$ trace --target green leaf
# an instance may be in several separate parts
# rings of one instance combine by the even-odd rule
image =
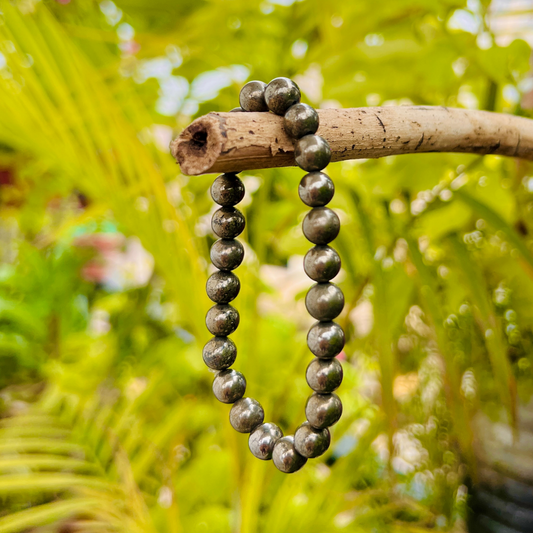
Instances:
[[[74,443],[53,439],[37,438],[33,438],[19,439],[2,439],[0,442],[0,456],[7,453],[17,453],[38,452],[51,453],[84,455],[84,448]]]
[[[470,213],[458,202],[453,202],[445,204],[441,207],[428,212],[419,217],[420,230],[423,235],[427,235],[431,240],[437,240],[449,233],[455,231],[462,229],[470,219]]]
[[[497,386],[500,398],[508,413],[510,421],[516,425],[516,384],[507,355],[507,351],[501,334],[502,326],[495,312],[485,283],[483,274],[470,257],[464,245],[459,240],[455,234],[450,239],[454,252],[454,256],[457,260],[460,271],[464,277],[465,285],[469,289],[477,320],[481,330],[493,369],[493,373]]]
[[[21,533],[26,531],[31,528],[43,526],[61,521],[73,516],[78,516],[86,513],[101,506],[102,501],[94,498],[74,498],[66,501],[56,501],[51,503],[40,505],[21,511],[0,518],[0,533]]]
[[[425,262],[416,242],[411,238],[407,239],[411,258],[418,274],[417,278],[421,299],[424,303],[426,313],[431,322],[439,352],[445,364],[446,376],[449,386],[445,386],[445,391],[447,395],[456,428],[455,432],[462,449],[472,468],[475,464],[472,454],[472,441],[473,437],[466,410],[460,396],[461,380],[457,365],[449,348],[447,339],[443,324],[442,305],[439,299],[439,293],[434,276]]]
[[[88,461],[55,455],[33,454],[18,454],[11,456],[0,456],[0,472],[7,472],[25,470],[54,470],[84,472],[93,472],[97,469],[94,464]]]
[[[454,193],[460,200],[474,210],[479,216],[485,220],[497,230],[502,231],[508,241],[513,247],[517,249],[521,256],[521,264],[529,275],[533,278],[533,254],[516,232],[503,218],[492,209],[475,198],[465,191],[461,189]]]
[[[40,473],[32,473],[30,474],[11,474],[0,476],[0,494],[13,494],[37,491],[47,493],[73,489],[79,487],[84,487],[93,488],[101,490],[116,490],[117,486],[99,477],[83,476],[72,474],[60,474],[52,473],[48,474]]]
[[[389,326],[389,309],[385,277],[380,261],[373,259],[373,281],[375,289],[374,302],[374,336],[379,356],[382,389],[383,405],[389,427],[389,433],[390,445],[392,445],[392,437],[397,425],[397,418],[396,407],[393,392],[393,383],[396,365],[392,350],[392,330]],[[371,221],[357,194],[353,191],[352,198],[358,216],[361,223],[366,241],[368,254],[373,257],[377,247],[374,242],[374,238]]]

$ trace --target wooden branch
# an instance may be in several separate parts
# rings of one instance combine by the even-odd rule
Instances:
[[[454,152],[484,154],[495,154],[533,160],[533,120],[511,115],[472,110],[440,107],[408,106],[342,109],[318,110],[321,122],[317,133],[329,141],[332,152],[332,161],[367,158],[376,158],[392,155],[434,152]],[[273,167],[294,166],[293,143],[283,130],[283,118],[270,113],[235,112],[231,113],[210,113],[194,121],[171,144],[171,152],[181,167],[182,172],[189,175],[220,172],[232,172]]]

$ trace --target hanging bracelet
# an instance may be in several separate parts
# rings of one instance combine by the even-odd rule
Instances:
[[[345,336],[340,325],[332,321],[343,311],[344,297],[340,288],[329,282],[340,272],[341,260],[336,251],[328,245],[339,234],[340,224],[338,216],[326,206],[334,196],[334,183],[322,170],[330,163],[331,152],[328,142],[316,134],[319,124],[318,112],[310,106],[300,102],[300,89],[291,79],[279,77],[266,84],[257,80],[247,83],[240,92],[240,107],[232,111],[258,112],[269,111],[284,117],[284,129],[293,140],[295,147],[295,163],[307,173],[299,184],[298,192],[301,200],[312,209],[307,213],[302,226],[305,237],[315,246],[308,251],[304,259],[304,271],[316,284],[309,289],[305,301],[308,313],[318,321],[310,328],[307,338],[308,349],[316,356],[306,368],[306,381],[314,393],[308,398],[305,410],[307,421],[300,425],[293,436],[285,436],[276,424],[264,422],[264,412],[259,402],[249,397],[244,397],[247,382],[241,373],[230,368],[236,360],[237,348],[229,336],[238,328],[240,317],[236,309],[230,305],[240,291],[240,281],[232,271],[242,263],[244,256],[244,246],[235,239],[245,229],[244,215],[234,207],[244,198],[245,188],[236,173],[227,173],[217,177],[211,188],[212,199],[221,207],[212,216],[212,230],[220,238],[212,245],[210,253],[211,261],[218,271],[209,277],[206,285],[207,295],[216,304],[207,312],[206,325],[213,337],[204,347],[203,358],[207,366],[217,372],[213,385],[213,392],[219,401],[232,405],[229,416],[232,427],[240,433],[249,433],[249,448],[254,456],[263,460],[272,459],[276,467],[285,474],[295,472],[304,466],[308,459],[322,455],[330,446],[330,433],[328,429],[340,419],[342,412],[342,402],[334,392],[341,384],[343,377],[342,367],[336,357],[344,348]]]

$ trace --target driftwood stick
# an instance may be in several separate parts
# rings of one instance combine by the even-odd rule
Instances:
[[[332,161],[381,157],[400,154],[438,152],[456,152],[482,154],[495,154],[533,160],[533,120],[506,114],[443,107],[401,106],[318,110],[320,121],[318,133],[328,141],[332,150]],[[192,175],[220,172],[229,172],[294,165],[293,144],[283,129],[283,118],[269,113],[235,113],[210,113],[194,121],[171,144],[171,151],[185,174]]]

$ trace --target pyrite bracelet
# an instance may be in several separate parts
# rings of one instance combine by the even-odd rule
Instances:
[[[307,420],[295,432],[294,436],[284,436],[280,428],[272,423],[264,423],[264,411],[258,401],[245,396],[247,384],[244,375],[230,368],[236,359],[237,351],[235,344],[228,337],[239,326],[239,313],[230,304],[240,292],[240,281],[232,272],[240,265],[244,256],[244,247],[235,238],[243,232],[245,225],[244,215],[234,207],[244,198],[244,185],[235,173],[224,174],[216,178],[211,188],[211,194],[214,201],[221,206],[212,217],[212,230],[220,239],[213,244],[210,255],[212,262],[219,270],[208,279],[206,288],[208,296],[216,304],[207,312],[206,325],[213,337],[204,347],[203,356],[206,365],[217,372],[213,385],[213,392],[218,400],[232,405],[230,412],[230,423],[238,432],[249,433],[249,448],[254,456],[263,460],[273,459],[275,466],[282,472],[291,473],[300,469],[308,459],[322,455],[330,445],[330,433],[328,428],[338,421],[342,413],[342,403],[334,392],[342,382],[343,374],[342,367],[336,357],[344,347],[344,333],[341,327],[333,321],[342,311],[344,304],[343,292],[329,281],[339,273],[341,261],[336,251],[328,245],[339,234],[340,222],[335,212],[326,207],[334,195],[334,184],[322,170],[330,163],[331,152],[327,141],[316,134],[319,123],[318,114],[313,108],[300,102],[300,90],[294,82],[286,78],[276,78],[268,84],[252,80],[241,89],[240,106],[233,111],[268,111],[284,116],[284,128],[295,143],[295,163],[308,173],[301,180],[298,191],[302,201],[311,208],[303,222],[303,234],[315,246],[309,250],[304,259],[304,271],[315,283],[307,293],[305,301],[308,313],[318,321],[310,328],[307,339],[309,349],[316,356],[306,368],[306,381],[314,392],[308,399],[305,410]]]

